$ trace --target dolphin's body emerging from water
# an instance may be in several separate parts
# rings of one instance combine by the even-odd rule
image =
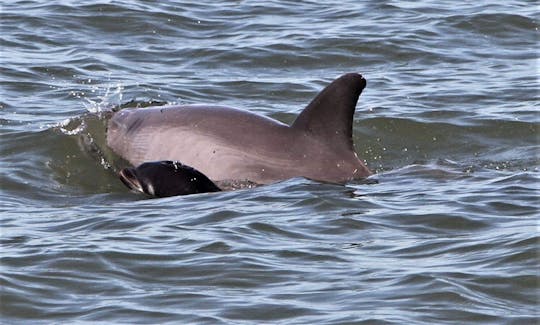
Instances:
[[[164,106],[122,110],[116,113],[109,122],[107,134],[107,144],[116,153],[135,166],[146,162],[167,161],[178,161],[205,175],[210,180],[217,183],[234,181],[264,184],[296,177],[304,177],[319,181],[341,183],[370,176],[371,172],[358,158],[354,150],[352,138],[352,122],[358,97],[366,85],[366,80],[359,74],[351,73],[339,77],[318,94],[290,126],[270,118],[228,107],[195,105],[179,106]],[[160,176],[159,172],[151,179],[136,179],[135,173],[130,173],[134,178],[129,182],[155,182]]]

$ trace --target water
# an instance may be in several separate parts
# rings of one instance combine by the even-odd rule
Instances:
[[[93,1],[5,1],[0,5],[1,219],[1,322],[8,324],[49,323],[189,323],[226,324],[487,323],[529,324],[539,322],[539,114],[538,3],[531,1],[457,3],[453,1],[357,1],[297,2],[281,0],[266,2],[232,1],[209,4],[203,2]],[[297,178],[259,188],[156,200],[128,192],[114,174],[115,158],[103,147],[104,124],[95,114],[114,106],[143,106],[154,102],[181,103],[214,103],[239,107],[289,123],[321,88],[345,72],[361,72],[369,82],[357,106],[353,135],[358,153],[377,174],[366,181],[339,186]]]

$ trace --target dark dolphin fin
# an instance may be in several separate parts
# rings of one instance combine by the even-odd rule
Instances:
[[[292,125],[293,128],[303,131],[313,136],[321,138],[335,146],[350,150],[354,150],[352,138],[352,125],[355,109],[359,96],[366,85],[366,81],[360,74],[354,73],[350,73],[342,76],[335,80],[320,92],[301,113],[297,118]]]
[[[221,191],[210,179],[196,169],[178,162],[168,161],[159,161],[155,162],[147,162],[142,164],[135,168],[128,168],[122,169],[119,173],[120,180],[129,188],[135,191],[145,193],[153,196],[162,197]]]

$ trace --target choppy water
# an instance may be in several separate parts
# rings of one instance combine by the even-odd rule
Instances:
[[[531,324],[539,321],[539,113],[538,3],[534,1],[480,1],[459,3],[454,1],[276,1],[178,2],[94,1],[5,1],[0,5],[1,221],[1,323],[201,323],[216,324],[489,323]],[[104,135],[101,121],[91,114],[116,105],[146,105],[151,102],[214,103],[239,107],[290,122],[321,88],[344,72],[361,72],[369,82],[357,108],[353,132],[357,151],[378,174],[367,181],[340,186],[295,179],[249,190],[153,200],[127,192],[109,167],[110,157],[101,147]]]

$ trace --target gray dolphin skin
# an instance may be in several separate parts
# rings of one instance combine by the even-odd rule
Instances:
[[[238,109],[220,106],[196,105],[163,106],[121,110],[113,115],[108,125],[107,144],[112,150],[134,166],[147,162],[164,161],[178,161],[199,171],[214,182],[245,181],[261,184],[266,184],[295,177],[305,177],[313,180],[335,183],[344,183],[351,180],[364,178],[372,174],[355,153],[352,137],[352,123],[357,101],[366,84],[366,80],[358,73],[350,73],[342,76],[332,82],[315,97],[290,126],[273,119]]]

